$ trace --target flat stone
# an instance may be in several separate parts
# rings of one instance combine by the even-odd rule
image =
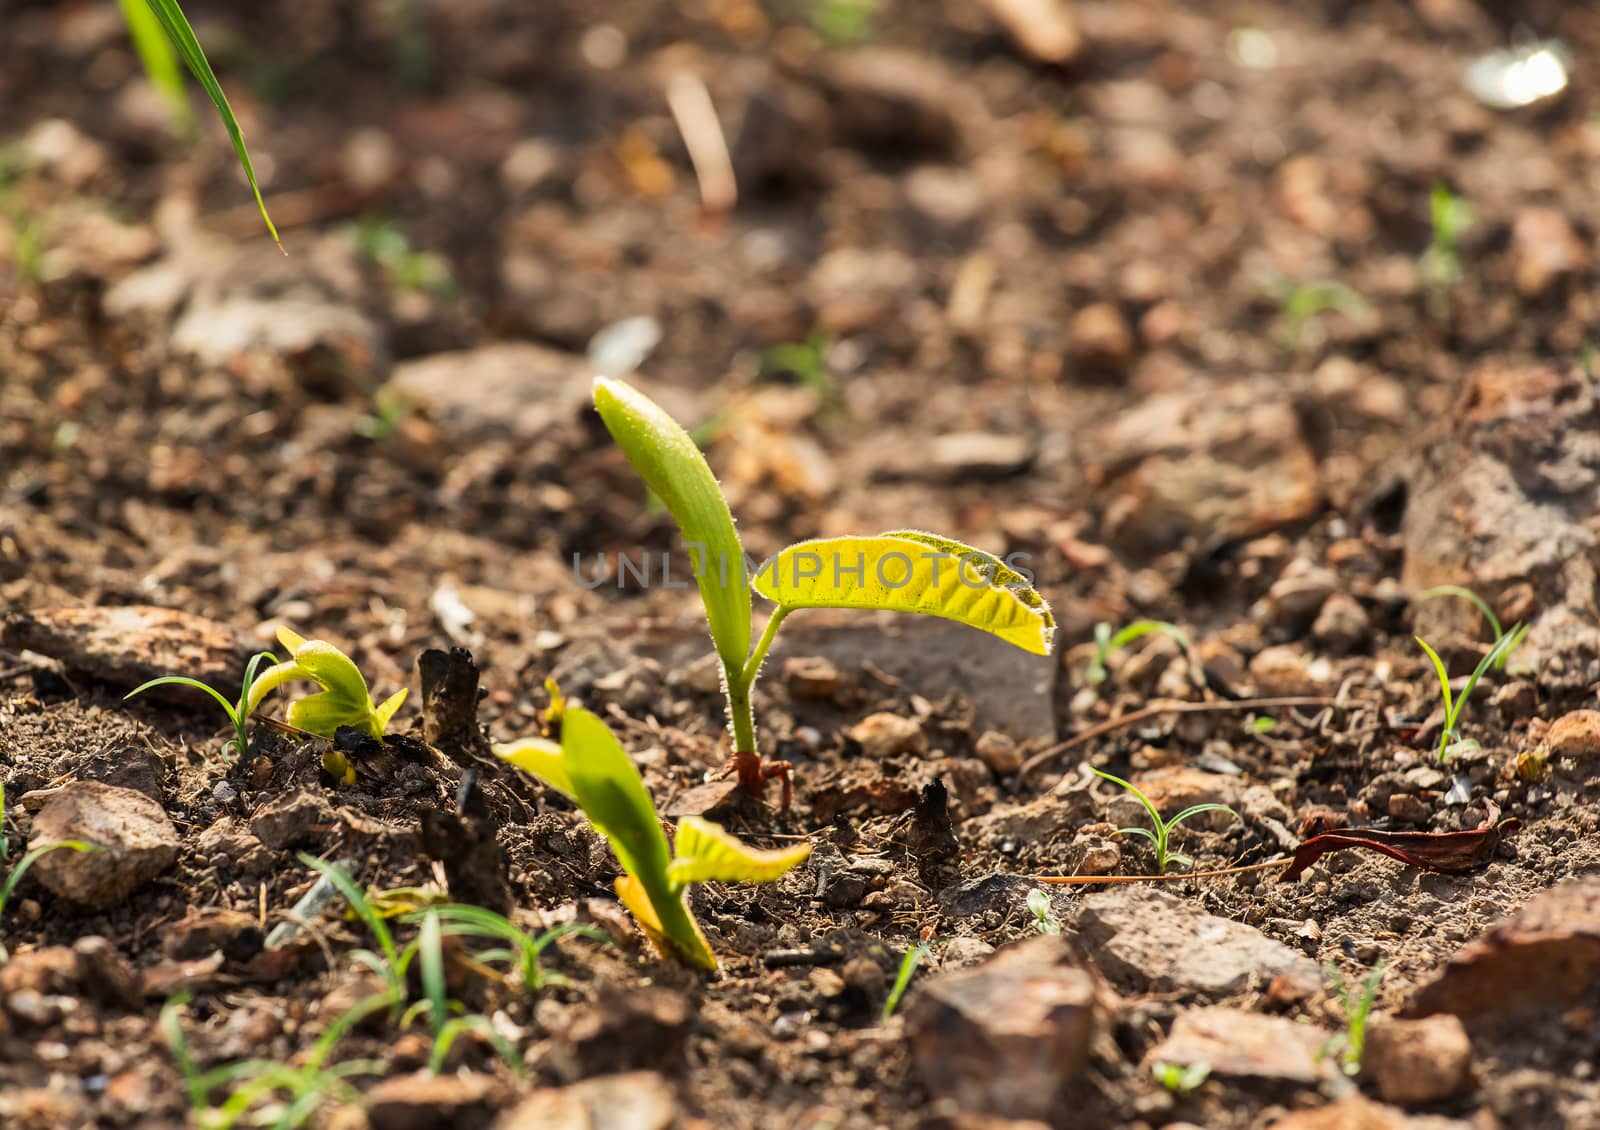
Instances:
[[[1103,973],[1118,985],[1136,993],[1181,992],[1218,1000],[1265,986],[1282,974],[1314,991],[1321,981],[1317,963],[1247,925],[1210,915],[1185,900],[1145,887],[1131,885],[1088,894],[1079,904],[1069,923]]]
[[[383,1079],[366,1094],[367,1114],[371,1130],[432,1130],[447,1126],[455,1130],[486,1130],[493,1119],[491,1101],[495,1087],[491,1077],[477,1074],[433,1074],[420,1072]]]
[[[1037,61],[1058,65],[1070,62],[1079,52],[1083,42],[1065,0],[984,0],[984,6],[995,20],[1003,27],[1023,52]]]
[[[177,833],[162,807],[142,793],[90,781],[74,781],[62,787],[34,817],[29,849],[54,841],[78,840],[101,848],[93,853],[57,849],[39,857],[31,873],[57,896],[90,908],[108,908],[176,862],[179,844]]]
[[[965,96],[972,95],[951,71],[930,55],[898,48],[867,46],[829,54],[819,75],[832,110],[835,128],[847,142],[866,148],[889,143],[902,150],[947,151],[957,146],[961,132],[957,111]]]
[[[793,697],[807,699],[829,699],[838,688],[840,677],[838,669],[831,660],[823,657],[793,657],[785,660],[782,669],[783,679]]]
[[[460,437],[499,435],[530,438],[560,422],[576,418],[589,402],[592,370],[585,358],[525,342],[506,342],[463,351],[439,353],[396,365],[386,389],[418,406],[445,431]]]
[[[1412,999],[1406,1011],[1412,1017],[1448,1013],[1470,1023],[1495,1021],[1567,1007],[1600,985],[1600,877],[1563,882],[1537,896],[1513,916],[1466,945]]]
[[[1600,751],[1600,710],[1578,710],[1567,714],[1553,722],[1546,731],[1543,740],[1546,748],[1551,756],[1579,760],[1594,758]]]
[[[1333,1059],[1317,1055],[1328,1033],[1284,1018],[1223,1007],[1204,1007],[1180,1012],[1168,1037],[1148,1052],[1145,1063],[1168,1062],[1187,1067],[1206,1063],[1217,1076],[1264,1079],[1311,1085],[1334,1074]]]
[[[516,1106],[501,1115],[492,1130],[678,1130],[683,1125],[674,1088],[666,1078],[654,1072],[640,1071],[594,1077],[565,1087],[536,1090]]]
[[[1462,1020],[1446,1013],[1416,1020],[1376,1017],[1368,1029],[1362,1060],[1363,1074],[1375,1080],[1381,1098],[1400,1105],[1422,1105],[1441,1101],[1469,1091],[1474,1085],[1472,1047]]]
[[[642,1068],[668,1068],[681,1061],[690,1029],[691,1011],[687,998],[681,992],[661,986],[648,986],[623,992],[605,991],[563,1032],[562,1047],[569,1077]]]
[[[313,839],[315,827],[331,822],[332,812],[328,803],[320,794],[304,789],[298,789],[293,792],[279,796],[268,802],[251,817],[250,830],[268,848],[279,850]]]
[[[238,636],[223,624],[191,613],[151,606],[132,606],[55,608],[8,615],[0,627],[0,643],[13,650],[29,650],[60,660],[66,667],[126,690],[163,675],[182,674],[219,688],[226,695],[237,693],[248,655]],[[186,688],[159,688],[148,693],[155,697],[197,705],[210,701],[202,693]]]
[[[994,873],[966,880],[940,890],[937,895],[937,901],[941,914],[948,918],[957,919],[968,918],[992,909],[1003,912],[1008,908],[1024,907],[1027,894],[1036,884],[1025,877],[1005,872]]]
[[[850,729],[847,736],[859,745],[864,756],[874,760],[880,760],[903,754],[920,754],[926,752],[927,742],[919,721],[888,712],[879,712],[869,715]]]
[[[1065,1086],[1085,1069],[1098,1020],[1095,983],[1090,973],[1070,965],[1070,949],[1060,938],[1039,936],[1003,948],[981,966],[941,974],[925,983],[906,1012],[906,1031],[918,1071],[933,1094],[952,1099],[961,1109],[1015,1118],[1049,1118]]]
[[[1465,1130],[1482,1125],[1439,1116],[1410,1116],[1394,1107],[1376,1103],[1360,1095],[1353,1096],[1310,1110],[1298,1111],[1269,1124],[1269,1130]]]
[[[6,963],[0,966],[0,1001],[17,993],[27,991],[44,994],[66,994],[76,991],[78,984],[78,970],[77,959],[72,949],[66,946],[50,946],[13,953]]]

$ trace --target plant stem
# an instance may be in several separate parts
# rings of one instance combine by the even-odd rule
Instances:
[[[755,648],[745,665],[741,677],[746,689],[752,686],[780,626],[791,609],[780,607],[771,616],[767,622]]]
[[[755,648],[740,672],[725,672],[730,721],[736,753],[756,753],[755,730],[751,697],[751,689],[779,628],[788,613],[789,609],[779,608],[769,618]]]

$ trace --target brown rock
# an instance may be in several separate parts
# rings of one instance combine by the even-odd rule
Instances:
[[[928,746],[919,721],[887,712],[879,712],[868,716],[848,731],[848,738],[859,744],[864,755],[876,760],[907,753],[923,754]]]
[[[1336,580],[1331,571],[1312,566],[1291,572],[1287,570],[1270,588],[1266,600],[1268,612],[1274,622],[1282,624],[1304,623],[1316,617],[1325,602],[1334,591]]]
[[[1431,814],[1431,808],[1421,797],[1410,793],[1395,793],[1389,797],[1386,807],[1390,817],[1398,821],[1415,825],[1421,825],[1427,822]]]
[[[58,608],[8,615],[0,629],[0,642],[14,650],[28,649],[60,660],[66,667],[127,690],[166,674],[183,674],[221,689],[226,696],[241,682],[247,655],[234,631],[217,622],[185,612],[150,606]],[[159,688],[148,693],[167,700],[194,703],[199,692],[181,688]]]
[[[1069,325],[1070,352],[1074,361],[1083,368],[1121,370],[1132,360],[1134,348],[1133,334],[1119,308],[1113,303],[1101,302],[1083,307],[1074,314]]]
[[[1237,808],[1242,789],[1242,779],[1228,774],[1210,772],[1188,766],[1178,766],[1150,771],[1139,775],[1134,782],[1163,816],[1169,818],[1192,805],[1215,803]],[[1116,799],[1115,821],[1121,826],[1140,824],[1148,825],[1148,815],[1132,794],[1122,793]],[[1200,827],[1220,831],[1233,822],[1236,817],[1224,812],[1211,812],[1192,819],[1179,827]],[[1122,810],[1125,801],[1131,801],[1135,807]]]
[[[795,657],[784,660],[783,677],[791,695],[798,698],[813,699],[826,699],[832,697],[839,685],[839,671],[831,661],[824,657]]]
[[[1078,54],[1082,41],[1065,0],[985,0],[984,6],[1027,55],[1041,62],[1059,65],[1068,62]]]
[[[966,1110],[1017,1118],[1047,1118],[1056,1107],[1061,1092],[1085,1067],[1096,1028],[1098,1011],[1093,977],[1068,963],[1071,952],[1060,938],[1041,936],[1003,948],[983,965],[941,975],[925,983],[906,1014],[906,1029],[915,1062],[929,1089]]]
[[[1471,1124],[1454,1119],[1434,1116],[1409,1116],[1396,1108],[1376,1103],[1360,1095],[1353,1096],[1310,1110],[1298,1111],[1270,1124],[1269,1130],[1467,1130],[1482,1123],[1475,1122]]]
[[[1321,982],[1317,963],[1245,924],[1208,915],[1189,901],[1145,887],[1130,885],[1092,893],[1082,899],[1070,921],[1077,938],[1086,945],[1097,967],[1117,986],[1139,993],[1190,993],[1213,998],[1230,997],[1285,974],[1313,991]]]
[[[569,1077],[642,1068],[669,1068],[681,1060],[690,1028],[690,1002],[678,991],[659,986],[649,986],[624,992],[604,991],[590,1008],[581,1013],[564,1033],[563,1045]]]
[[[1267,1016],[1232,1008],[1206,1007],[1180,1012],[1169,1035],[1146,1055],[1146,1063],[1170,1062],[1184,1067],[1207,1063],[1215,1075],[1285,1081],[1311,1085],[1334,1074],[1332,1059],[1318,1055],[1327,1033],[1282,1017]]]
[[[1514,277],[1518,291],[1526,297],[1535,297],[1543,293],[1556,281],[1582,270],[1588,263],[1589,255],[1567,217],[1555,208],[1544,206],[1527,206],[1519,212],[1513,224],[1511,249],[1514,262]]]
[[[819,75],[833,111],[835,127],[845,141],[869,149],[889,143],[899,151],[945,152],[957,146],[961,132],[956,112],[964,91],[959,81],[933,57],[900,48],[863,47],[831,54]]]
[[[74,992],[78,985],[78,973],[77,960],[72,950],[64,945],[15,952],[6,963],[0,965],[0,1001],[18,992],[29,991],[46,994],[62,994]]]
[[[396,365],[385,390],[419,407],[446,432],[457,437],[496,435],[531,438],[559,422],[577,417],[589,401],[592,374],[585,358],[526,342],[504,342],[470,350],[435,354]]]
[[[1585,760],[1600,754],[1600,710],[1579,710],[1567,714],[1553,722],[1544,735],[1544,744],[1550,755],[1559,758]]]
[[[1471,1043],[1459,1017],[1440,1015],[1418,1020],[1378,1018],[1369,1026],[1362,1058],[1363,1074],[1375,1079],[1380,1096],[1386,1101],[1403,1105],[1420,1105],[1441,1101],[1469,1090],[1473,1085],[1473,1059]]]
[[[1249,661],[1248,670],[1251,679],[1262,695],[1275,696],[1310,695],[1326,693],[1331,689],[1332,667],[1326,660],[1312,658],[1294,645],[1285,644],[1264,648]]]
[[[324,825],[332,820],[332,811],[327,802],[320,794],[304,789],[298,789],[293,792],[279,796],[268,802],[251,817],[250,827],[255,836],[268,848],[279,850],[312,839],[319,825]]]
[[[72,949],[77,965],[78,980],[89,995],[103,1004],[130,1010],[140,1006],[142,999],[140,980],[133,968],[108,938],[92,935],[79,938],[74,943]]]
[[[180,960],[205,957],[219,950],[230,959],[245,960],[261,949],[264,935],[254,916],[224,907],[190,907],[183,919],[165,928],[162,935],[162,950],[167,957]]]
[[[979,759],[985,763],[996,776],[1008,776],[1015,773],[1022,767],[1022,756],[1016,741],[1009,736],[997,731],[989,730],[980,735],[974,747]]]
[[[1353,596],[1337,592],[1329,595],[1312,625],[1312,638],[1332,652],[1343,654],[1355,651],[1367,642],[1370,632],[1370,617],[1363,605]]]
[[[683,1126],[673,1085],[663,1076],[647,1070],[594,1077],[565,1087],[538,1089],[496,1121],[492,1130],[679,1130]]]
[[[1447,1012],[1471,1023],[1570,1006],[1600,983],[1600,877],[1564,882],[1540,894],[1514,915],[1459,951],[1433,980],[1415,994],[1406,1012],[1417,1017]]]
[[[44,886],[60,897],[90,908],[103,908],[115,904],[139,886],[167,869],[176,860],[179,845],[176,831],[161,806],[142,793],[89,781],[75,781],[66,785],[47,802],[34,819],[29,849],[60,840],[81,841],[98,847],[97,851],[54,850],[38,858],[32,872]]]
[[[383,1079],[366,1094],[369,1125],[374,1130],[436,1130],[442,1126],[454,1130],[485,1130],[493,1120],[492,1097],[494,1089],[493,1078],[484,1075],[434,1074],[421,1072]]]

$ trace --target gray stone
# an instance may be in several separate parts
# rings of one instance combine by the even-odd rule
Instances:
[[[396,365],[386,388],[406,401],[419,406],[447,432],[462,437],[497,435],[531,438],[556,423],[575,418],[589,402],[592,370],[585,358],[525,342],[506,342],[463,351],[436,354]]]

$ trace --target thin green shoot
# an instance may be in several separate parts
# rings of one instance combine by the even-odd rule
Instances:
[[[873,18],[879,0],[816,0],[812,13],[813,28],[826,40],[838,44],[855,43],[871,37]]]
[[[1096,652],[1085,672],[1085,681],[1092,686],[1104,682],[1108,676],[1106,663],[1110,655],[1145,635],[1159,633],[1168,636],[1183,649],[1188,663],[1190,678],[1198,685],[1203,685],[1204,679],[1203,666],[1195,653],[1189,637],[1175,625],[1166,621],[1145,619],[1132,622],[1113,634],[1110,624],[1103,621],[1096,624],[1094,631]]]
[[[1446,666],[1436,650],[1420,637],[1414,637],[1431,661],[1438,680],[1443,708],[1444,720],[1440,737],[1439,760],[1441,764],[1448,762],[1452,754],[1466,752],[1479,746],[1475,741],[1463,739],[1459,731],[1460,720],[1468,700],[1479,681],[1487,671],[1502,664],[1502,657],[1520,642],[1526,630],[1520,626],[1513,626],[1512,630],[1503,634],[1479,663],[1458,695],[1453,695]]]
[[[184,676],[165,676],[146,682],[124,696],[125,701],[159,686],[183,686],[198,689],[211,696],[225,712],[234,730],[234,737],[223,744],[224,755],[232,746],[240,757],[248,751],[247,721],[252,708],[251,693],[262,663],[277,663],[276,657],[271,652],[259,652],[250,659],[246,666],[239,698],[232,704],[216,689],[196,679]]]
[[[376,213],[366,213],[351,227],[357,251],[364,257],[382,269],[389,284],[396,289],[427,293],[439,297],[446,297],[454,291],[454,282],[448,261],[434,253],[415,250],[406,234],[394,220]]]
[[[467,1014],[463,1005],[448,996],[444,965],[443,940],[445,934],[438,909],[422,911],[419,933],[414,943],[424,995],[402,1017],[400,1024],[403,1029],[418,1015],[427,1014],[434,1041],[430,1059],[430,1072],[437,1075],[442,1071],[451,1047],[462,1034],[475,1031],[485,1037],[516,1076],[521,1077],[526,1073],[524,1063],[513,1045],[495,1029],[491,1021],[478,1014]]]
[[[194,139],[196,132],[195,118],[186,92],[179,59],[155,12],[145,0],[119,0],[125,22],[146,76],[167,106],[171,122],[181,138],[187,142]]]
[[[1435,292],[1452,290],[1463,278],[1459,252],[1461,236],[1473,225],[1475,217],[1470,204],[1455,194],[1444,183],[1437,183],[1430,193],[1431,242],[1418,264],[1424,281]]]
[[[1200,1087],[1207,1079],[1211,1072],[1211,1064],[1202,1062],[1186,1066],[1166,1061],[1157,1061],[1152,1066],[1152,1074],[1156,1081],[1170,1093],[1176,1096],[1186,1096]]]
[[[78,840],[64,840],[45,843],[26,852],[22,857],[9,871],[0,887],[0,918],[4,913],[5,907],[14,889],[37,860],[48,853],[58,850],[69,850],[81,852],[92,852],[102,850],[98,847]],[[4,782],[0,782],[0,864],[9,853],[9,839],[3,834],[5,807]],[[0,942],[0,964],[9,960],[9,953],[4,944]]]
[[[1029,890],[1026,900],[1026,905],[1032,916],[1035,930],[1042,935],[1059,935],[1062,930],[1060,921],[1054,910],[1054,906],[1050,895],[1039,887]]]
[[[837,407],[840,399],[839,388],[829,369],[827,356],[834,343],[832,336],[825,331],[815,330],[802,342],[783,343],[766,349],[761,356],[760,374],[763,378],[772,379],[787,377],[800,387],[812,390],[826,407]]]
[[[1159,811],[1144,792],[1131,782],[1098,769],[1092,769],[1095,774],[1119,786],[1136,798],[1150,815],[1153,828],[1133,827],[1118,829],[1115,835],[1136,835],[1148,839],[1155,847],[1158,873],[1165,873],[1169,865],[1192,866],[1193,860],[1188,856],[1170,849],[1171,832],[1185,821],[1197,815],[1219,811],[1226,812],[1238,818],[1239,814],[1229,806],[1217,803],[1207,803],[1190,806],[1178,813],[1170,820],[1163,820]]]
[[[1353,997],[1347,985],[1332,962],[1325,964],[1325,972],[1334,985],[1344,1013],[1345,1030],[1330,1037],[1319,1051],[1318,1058],[1331,1054],[1338,1054],[1342,1072],[1348,1076],[1356,1076],[1360,1070],[1369,1020],[1386,964],[1380,961],[1364,980],[1359,997]]]
[[[897,1009],[919,966],[932,955],[932,944],[928,942],[921,942],[906,951],[901,960],[895,980],[883,1006],[881,1019],[886,1022]]]
[[[388,924],[372,905],[359,885],[339,866],[302,852],[297,855],[300,862],[328,878],[345,898],[377,942],[378,952],[363,948],[352,952],[351,957],[374,972],[383,980],[392,1009],[398,1012],[408,997],[407,974],[410,963],[416,953],[415,943],[402,950],[397,945]]]
[[[1458,585],[1438,585],[1425,590],[1419,594],[1419,599],[1428,600],[1449,596],[1467,600],[1483,615],[1490,627],[1494,637],[1492,643],[1498,643],[1507,635],[1487,601],[1471,590]],[[1529,625],[1512,628],[1517,637],[1495,663],[1496,669],[1504,669],[1516,648],[1527,633]]]
[[[438,920],[443,937],[461,936],[508,943],[504,946],[478,952],[474,956],[482,962],[503,961],[518,972],[525,987],[532,990],[566,983],[559,974],[543,970],[540,963],[544,950],[561,938],[575,935],[599,942],[610,942],[609,936],[597,928],[586,924],[571,923],[557,926],[536,936],[520,928],[500,914],[480,907],[451,903],[405,914],[403,921],[420,921],[425,915],[432,914]]]
[[[1353,318],[1367,318],[1372,310],[1361,295],[1346,284],[1330,280],[1319,280],[1299,285],[1283,283],[1279,295],[1283,343],[1285,348],[1292,351],[1300,345],[1304,331],[1308,324],[1323,313],[1338,312]]]

